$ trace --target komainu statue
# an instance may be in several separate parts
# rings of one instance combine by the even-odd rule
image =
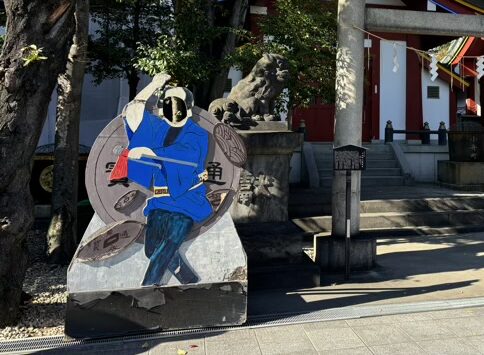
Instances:
[[[274,115],[275,100],[283,91],[289,78],[289,68],[287,60],[283,56],[276,54],[264,54],[262,58],[257,62],[247,77],[243,78],[237,85],[233,87],[227,98],[222,98],[214,100],[210,105],[209,110],[216,118],[225,123],[237,126],[251,125],[250,122],[259,121],[275,121],[279,119]]]

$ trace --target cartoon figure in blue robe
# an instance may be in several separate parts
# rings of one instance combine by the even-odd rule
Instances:
[[[125,124],[129,145],[119,158],[110,180],[115,182],[127,178],[153,191],[153,196],[146,201],[144,213],[147,218],[147,224],[145,236],[145,253],[149,260],[149,265],[141,285],[159,285],[162,277],[178,249],[191,230],[194,222],[201,223],[212,215],[212,207],[206,196],[206,188],[203,183],[207,176],[205,167],[209,144],[209,134],[191,119],[191,108],[193,104],[193,96],[189,90],[179,87],[167,88],[157,104],[156,115],[147,111],[145,107],[146,101],[156,89],[163,88],[169,79],[167,75],[155,76],[152,83],[142,90],[125,109]]]

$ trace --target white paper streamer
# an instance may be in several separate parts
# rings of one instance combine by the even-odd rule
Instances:
[[[436,56],[432,54],[431,56],[431,60],[430,64],[429,69],[431,76],[431,81],[435,81],[437,79],[438,75],[438,71],[437,60]]]
[[[477,79],[480,80],[484,75],[484,56],[481,56],[477,59],[476,68],[478,74]]]
[[[397,51],[396,43],[394,43],[393,46],[393,72],[396,73],[398,72],[399,68],[398,58]]]

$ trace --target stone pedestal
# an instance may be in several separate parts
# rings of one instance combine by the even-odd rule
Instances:
[[[315,235],[314,239],[315,253],[314,258],[316,263],[320,266],[322,270],[331,271],[345,271],[345,238],[331,236],[325,233],[323,234]],[[351,270],[369,270],[375,266],[376,260],[376,237],[369,235],[359,235],[351,238],[350,249],[350,266]]]
[[[100,260],[85,261],[79,256],[83,253],[77,253],[68,270],[67,281],[68,297],[65,330],[67,335],[77,338],[88,338],[127,334],[152,329],[167,330],[219,326],[240,325],[246,321],[247,298],[247,262],[245,253],[230,215],[226,213],[212,228],[200,235],[183,243],[178,250],[178,255],[196,276],[197,282],[181,283],[183,267],[182,262],[176,267],[169,268],[162,279],[161,285],[142,287],[140,285],[149,262],[144,250],[144,232],[133,242],[113,256]],[[105,226],[98,216],[94,215],[78,250],[88,243],[96,232]]]
[[[484,162],[466,162],[444,161],[438,161],[438,181],[450,187],[467,190],[477,189],[481,190],[484,189]]]
[[[235,223],[272,222],[288,221],[288,213],[289,177],[290,160],[295,149],[302,144],[303,138],[302,134],[284,130],[255,130],[253,131],[239,131],[247,148],[248,159],[240,178],[239,191],[231,208],[231,214]]]

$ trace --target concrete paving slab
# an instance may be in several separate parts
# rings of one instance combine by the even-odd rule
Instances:
[[[191,355],[206,355],[205,347],[205,343],[203,337],[201,338],[196,338],[188,340],[178,340],[165,342],[161,342],[157,344],[149,350],[149,355],[170,355],[177,354],[178,350],[186,351]]]
[[[464,338],[464,341],[470,345],[476,348],[479,352],[484,354],[484,336],[477,336],[475,337],[468,337]]]
[[[367,346],[394,344],[412,342],[411,338],[402,330],[398,326],[391,324],[378,324],[374,325],[369,325],[365,326],[353,327],[352,328],[355,332],[363,341]]]
[[[255,339],[240,341],[231,341],[209,342],[206,343],[206,355],[217,355],[221,354],[228,355],[238,355],[242,354],[253,355],[262,355],[261,351],[256,339]],[[190,351],[187,355],[191,355]]]
[[[375,317],[368,317],[356,319],[350,319],[346,320],[346,323],[351,326],[359,326],[379,324],[387,324],[407,322],[416,322],[427,321],[432,319],[426,311],[422,313],[412,313],[406,314],[390,315]]]
[[[472,336],[484,335],[484,317],[463,317],[465,318],[442,319],[434,321],[442,328],[444,328],[453,333],[457,336],[463,337]]]
[[[314,347],[317,351],[321,351],[360,347],[365,345],[362,341],[352,329],[348,327],[349,328],[338,328],[316,329],[306,331],[307,335],[311,341]]]
[[[242,353],[247,354],[261,354],[261,353],[254,329],[243,329],[237,330],[206,335],[205,340],[206,354],[230,354],[237,355]]]
[[[294,354],[317,354],[317,352],[311,344],[308,339],[302,339],[299,341],[284,342],[270,343],[261,343],[260,345],[261,353],[264,355],[271,355]]]
[[[443,340],[442,339],[436,340],[431,340],[417,343],[427,354],[444,355],[475,355],[480,353],[478,349],[472,345],[467,342],[466,339],[460,338],[452,338]]]
[[[432,320],[428,321],[419,321],[398,323],[398,327],[404,331],[412,340],[416,341],[420,341],[436,339],[443,339],[454,336],[454,333],[449,330],[448,328],[440,326],[438,321]]]
[[[415,343],[402,343],[398,344],[383,345],[375,346],[370,347],[371,352],[375,355],[415,355],[426,354],[424,350]]]
[[[349,326],[346,321],[342,320],[338,320],[336,321],[317,322],[307,323],[303,324],[303,327],[306,332],[315,330],[324,329],[345,328],[349,328]]]
[[[433,319],[443,319],[467,317],[478,315],[476,312],[483,312],[484,315],[484,309],[482,308],[469,308],[467,309],[455,309],[436,311],[428,312],[427,314]]]
[[[243,341],[250,341],[256,338],[254,329],[235,329],[228,332],[219,332],[211,333],[205,336],[205,343],[218,342],[230,342],[234,341],[238,342]]]
[[[323,355],[372,355],[372,352],[366,347],[360,347],[356,348],[344,349],[339,349],[323,351],[318,352],[318,354]]]
[[[280,354],[303,353],[316,353],[316,351],[301,325],[290,325],[288,326],[261,328],[255,329],[255,332],[262,354]]]

